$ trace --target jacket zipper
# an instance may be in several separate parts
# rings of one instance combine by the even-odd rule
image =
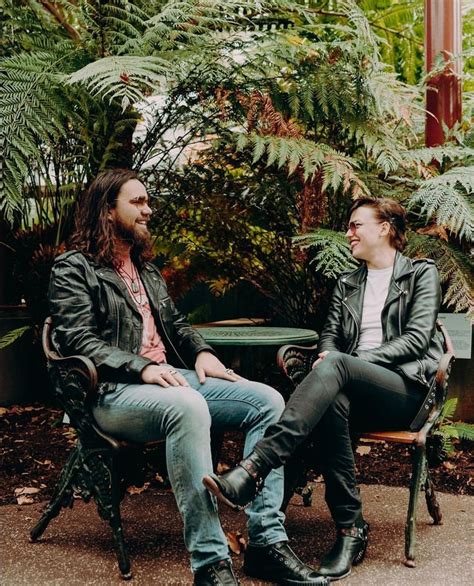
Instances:
[[[420,377],[423,383],[427,385],[429,384],[426,378],[425,371],[425,369],[421,360],[419,359],[417,359],[417,361],[420,367]]]
[[[350,306],[348,305],[343,301],[342,302],[343,304],[347,309],[354,321],[356,329],[356,336],[350,348],[347,353],[351,354],[355,347],[359,339],[359,328],[356,316],[353,312]]]

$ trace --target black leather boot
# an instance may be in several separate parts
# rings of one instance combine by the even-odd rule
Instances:
[[[364,559],[368,543],[368,534],[369,526],[364,520],[361,527],[354,526],[349,528],[339,528],[337,532],[337,539],[331,551],[324,557],[318,570],[320,574],[326,576],[332,580],[338,580],[348,576],[351,572],[352,566],[361,563]]]
[[[278,543],[263,547],[249,546],[245,553],[243,570],[248,576],[264,580],[275,582],[282,585],[328,585],[330,580],[320,575],[312,568],[301,561],[292,550],[286,542],[278,542]]]
[[[222,560],[212,564],[201,567],[197,570],[194,576],[194,586],[239,586],[240,583],[234,575],[231,562],[227,560]]]
[[[223,502],[235,510],[240,510],[249,504],[258,494],[262,490],[265,479],[271,469],[269,465],[264,462],[256,452],[252,452],[249,456],[241,461],[238,466],[221,476],[213,474],[203,477],[203,483],[207,489],[214,494]]]

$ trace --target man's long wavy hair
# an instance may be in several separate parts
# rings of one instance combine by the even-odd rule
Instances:
[[[109,220],[109,211],[115,207],[120,190],[124,184],[133,179],[140,180],[138,175],[135,171],[127,169],[111,169],[100,172],[87,189],[83,192],[78,200],[75,212],[75,224],[73,232],[69,240],[69,249],[79,250],[86,256],[97,263],[118,268],[119,262],[116,253],[116,239],[115,224]],[[135,240],[132,244],[131,253],[131,261],[141,269],[145,261],[152,259],[151,241]]]

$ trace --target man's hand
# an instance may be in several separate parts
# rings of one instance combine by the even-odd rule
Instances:
[[[326,358],[330,351],[324,351],[318,354],[318,359],[313,363],[312,368],[313,369]]]
[[[184,377],[178,372],[171,367],[153,364],[150,364],[143,369],[141,373],[142,382],[149,384],[157,384],[162,387],[179,386],[190,386]]]
[[[207,376],[229,380],[234,382],[242,378],[234,373],[231,369],[227,369],[215,355],[207,351],[200,351],[196,357],[195,368],[199,381],[202,385],[205,381]]]

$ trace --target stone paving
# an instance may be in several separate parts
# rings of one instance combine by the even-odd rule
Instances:
[[[474,497],[438,494],[445,521],[442,526],[432,526],[422,498],[419,505],[417,533],[417,566],[413,570],[404,566],[403,534],[408,494],[408,489],[379,486],[361,486],[366,519],[371,523],[370,543],[366,560],[343,582],[344,586],[466,585],[474,583]],[[100,520],[93,505],[76,501],[73,510],[63,510],[60,516],[52,521],[39,543],[29,544],[28,531],[39,516],[42,505],[0,507],[0,583],[5,586],[35,585],[69,586],[82,585],[112,586],[124,584],[119,575],[112,546],[111,533],[106,523]],[[182,526],[171,492],[146,492],[125,498],[122,507],[124,529],[132,562],[133,586],[192,584],[192,575],[188,566],[188,556],[182,540]],[[293,548],[303,560],[316,566],[333,539],[334,533],[322,496],[323,486],[316,485],[313,507],[304,508],[299,497],[294,498],[287,511],[287,528]],[[245,531],[245,515],[225,509],[220,512],[225,531]],[[243,585],[266,583],[248,579],[241,570],[242,556],[232,556],[237,574]]]

